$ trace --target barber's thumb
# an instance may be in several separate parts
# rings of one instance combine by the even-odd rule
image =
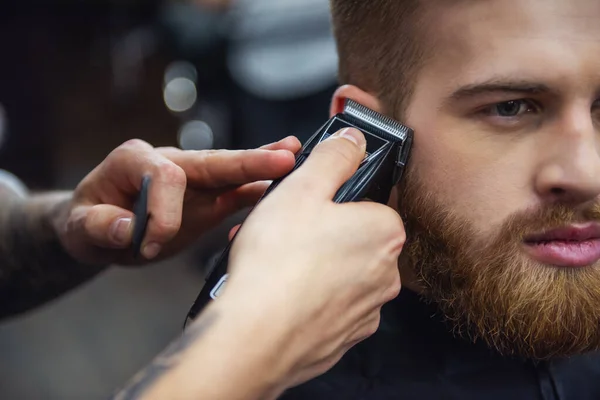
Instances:
[[[354,128],[347,128],[337,132],[333,135],[316,146],[305,163],[306,171],[312,175],[319,178],[318,181],[327,186],[327,191],[336,193],[342,183],[346,181],[355,173],[365,156],[366,148],[366,140],[362,132]]]
[[[337,132],[316,146],[311,155],[314,162],[329,163],[335,165],[342,163],[357,167],[364,158],[366,149],[366,140],[362,132],[354,128],[346,128]]]
[[[354,175],[365,156],[366,148],[366,140],[362,132],[354,128],[347,128],[337,132],[314,147],[305,162],[281,183],[275,191],[293,198],[310,195],[312,198],[331,199],[343,184]]]
[[[80,213],[77,224],[81,234],[85,236],[90,243],[96,246],[109,249],[123,249],[129,247],[132,241],[133,219],[133,214],[129,211],[116,206],[105,204],[82,208],[79,212]]]
[[[358,147],[359,151],[364,151],[366,146],[366,140],[363,133],[359,130],[355,128],[345,128],[332,135],[333,138],[339,138],[347,140],[351,142]]]

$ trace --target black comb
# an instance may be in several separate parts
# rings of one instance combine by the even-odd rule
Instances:
[[[151,178],[148,176],[144,176],[141,185],[140,192],[133,208],[134,218],[133,236],[132,239],[133,255],[135,259],[139,259],[141,248],[147,228],[148,221],[150,217],[148,210],[148,193],[151,182]]]

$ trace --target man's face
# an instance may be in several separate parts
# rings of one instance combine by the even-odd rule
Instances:
[[[436,47],[419,72],[416,87],[404,121],[416,131],[410,168],[403,184],[398,189],[399,209],[404,218],[409,239],[400,261],[404,280],[410,271],[417,278],[415,283],[433,301],[437,302],[455,328],[505,353],[541,359],[569,355],[600,348],[600,142],[600,3],[596,0],[491,0],[474,2],[466,1],[434,10],[430,38]]]

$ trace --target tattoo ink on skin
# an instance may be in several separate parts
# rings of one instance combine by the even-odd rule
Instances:
[[[72,258],[65,250],[60,242],[53,221],[60,217],[68,207],[71,193],[52,193],[47,195],[33,196],[24,200],[8,196],[0,199],[0,319],[12,317],[28,311],[60,296],[81,284],[91,279],[104,270],[104,266],[85,265]]]
[[[201,339],[205,332],[213,326],[218,317],[217,313],[209,311],[197,321],[184,333],[183,337],[173,343],[162,353],[154,360],[152,364],[137,374],[128,385],[113,398],[113,400],[139,400],[166,374],[178,365],[184,353],[194,344]]]

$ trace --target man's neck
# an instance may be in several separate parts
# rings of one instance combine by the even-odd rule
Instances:
[[[410,263],[406,258],[401,255],[398,261],[398,267],[400,272],[402,287],[408,289],[417,294],[424,294],[425,290],[419,282],[417,277]]]

